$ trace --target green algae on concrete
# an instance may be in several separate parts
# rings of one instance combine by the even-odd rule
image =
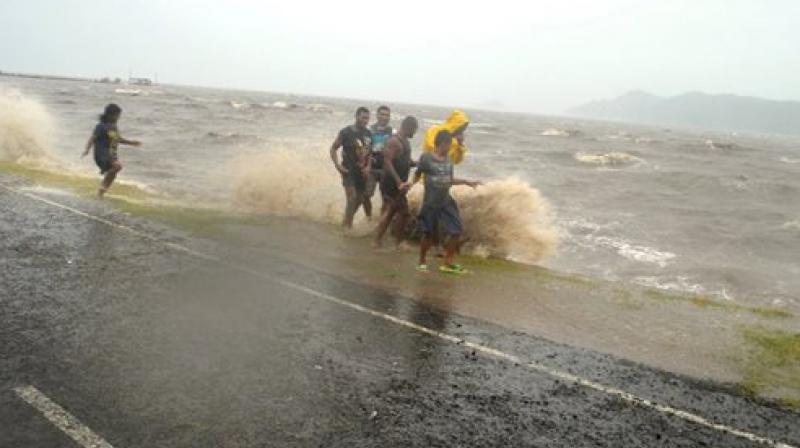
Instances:
[[[576,274],[564,273],[560,273],[540,266],[530,265],[506,259],[493,257],[484,257],[473,255],[460,255],[459,262],[469,269],[478,272],[491,272],[517,274],[522,274],[531,278],[554,283],[568,284],[571,286],[588,289],[597,287],[600,282],[596,280]]]
[[[784,405],[795,408],[800,408],[800,333],[794,333],[761,327],[747,327],[742,330],[742,334],[749,350],[748,358],[745,362],[744,371],[743,389],[750,394],[777,397]]]
[[[134,185],[116,182],[103,201],[124,212],[150,218],[170,224],[191,232],[207,235],[216,233],[218,224],[246,218],[218,210],[192,207],[184,207],[165,201],[163,197],[154,194]],[[71,173],[60,173],[42,168],[32,167],[12,162],[0,161],[0,171],[19,177],[25,178],[45,186],[62,188],[83,197],[92,198],[96,197],[99,180]]]
[[[791,312],[781,309],[768,307],[748,306],[736,303],[714,299],[708,296],[692,294],[681,294],[655,289],[648,289],[643,292],[643,296],[647,298],[664,301],[680,301],[687,302],[699,307],[716,309],[725,311],[740,312],[747,312],[767,318],[789,318],[794,316]]]
[[[640,301],[636,300],[635,296],[631,290],[623,288],[615,288],[613,291],[613,297],[612,301],[617,305],[625,309],[630,310],[640,310],[644,308],[644,304]]]
[[[145,217],[170,224],[187,231],[202,235],[216,235],[219,231],[219,225],[228,222],[234,218],[226,215],[219,211],[211,209],[193,208],[182,207],[173,205],[157,204],[156,205],[140,202],[135,202],[113,197],[106,199],[118,209],[133,215]]]
[[[20,177],[29,179],[43,185],[66,188],[73,192],[82,196],[95,196],[100,182],[99,177],[96,179],[71,173],[61,173],[41,168],[32,167],[12,162],[4,161],[0,161],[0,171]],[[138,200],[142,200],[156,197],[140,187],[122,182],[118,182],[113,185],[113,194],[122,195]]]

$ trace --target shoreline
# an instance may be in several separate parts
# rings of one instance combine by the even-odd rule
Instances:
[[[54,80],[65,81],[88,82],[100,82],[98,78],[53,75],[38,74],[17,72],[0,71],[0,77],[7,77],[22,78],[33,79]]]
[[[181,229],[194,236],[224,243],[258,264],[259,253],[281,256],[315,270],[411,298],[440,311],[474,318],[557,342],[610,354],[668,371],[726,384],[736,384],[742,393],[776,399],[794,407],[800,406],[800,384],[794,384],[792,374],[800,365],[793,352],[800,344],[798,317],[785,309],[729,304],[698,296],[675,294],[628,284],[609,282],[496,259],[464,258],[476,274],[462,278],[433,275],[422,278],[412,270],[414,254],[369,250],[368,239],[347,236],[329,226],[289,219],[255,215],[229,215],[223,211],[175,207],[154,201],[154,197],[133,187],[120,184],[102,207]],[[7,178],[37,183],[70,191],[82,201],[92,196],[94,181],[79,179],[1,162],[0,171]]]

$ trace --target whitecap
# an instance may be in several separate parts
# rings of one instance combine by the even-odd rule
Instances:
[[[144,92],[140,89],[133,89],[121,88],[117,88],[116,90],[115,88],[115,93],[120,94],[133,96],[137,96],[142,94]]]
[[[705,287],[691,281],[688,276],[678,276],[674,278],[667,278],[652,276],[640,276],[633,279],[634,283],[650,288],[696,294],[704,294],[706,291]],[[724,297],[729,298],[731,297],[725,292]]]
[[[615,249],[620,256],[633,261],[656,264],[660,267],[666,267],[672,260],[676,258],[676,254],[647,246],[632,244],[622,239],[610,237],[598,237],[592,239],[596,244]]]
[[[544,130],[539,134],[542,136],[560,136],[567,137],[570,135],[569,132],[562,130],[553,128],[549,128]]]
[[[583,163],[599,165],[619,165],[638,162],[643,162],[643,160],[630,154],[622,152],[611,152],[603,154],[592,154],[579,152],[574,155],[575,160]]]
[[[795,221],[791,221],[784,223],[781,227],[782,229],[787,230],[800,230],[800,220],[793,220]]]

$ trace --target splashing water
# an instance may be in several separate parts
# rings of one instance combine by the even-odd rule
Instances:
[[[241,157],[231,165],[230,173],[233,179],[233,203],[236,208],[279,216],[302,218],[324,223],[338,224],[341,220],[344,206],[344,196],[339,175],[335,171],[325,151],[308,154],[283,148],[272,150],[266,155]],[[451,192],[459,205],[465,228],[464,237],[469,239],[469,245],[475,254],[512,258],[519,261],[535,263],[554,253],[558,243],[558,232],[551,222],[549,206],[536,189],[515,177],[489,182],[474,190],[468,187],[454,187]],[[423,193],[422,185],[417,185],[409,193],[409,203],[413,214],[419,207]],[[379,205],[379,192],[373,199],[373,207],[377,212]],[[365,229],[367,225],[363,220],[356,223],[357,229]]]
[[[276,148],[266,154],[242,156],[231,162],[228,171],[233,183],[233,206],[240,209],[279,216],[302,218],[324,223],[338,223],[341,219],[344,207],[344,196],[339,175],[335,171],[325,151],[301,154],[286,148]]]
[[[51,161],[52,157],[48,150],[51,146],[51,138],[53,127],[53,120],[43,105],[37,101],[27,97],[17,90],[0,86],[0,160],[10,162],[43,165]]]
[[[549,205],[539,192],[527,183],[517,178],[512,177],[487,182],[475,189],[464,186],[453,187],[450,192],[458,204],[464,225],[464,238],[469,240],[469,247],[474,255],[503,257],[526,263],[536,263],[542,261],[555,252],[559,241],[559,233],[553,224]],[[410,192],[409,203],[413,210],[417,210],[424,194],[420,185]]]

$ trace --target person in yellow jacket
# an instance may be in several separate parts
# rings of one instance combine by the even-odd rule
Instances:
[[[460,164],[463,160],[467,151],[467,147],[464,142],[465,138],[464,134],[469,124],[469,118],[462,110],[454,110],[442,124],[433,126],[427,130],[423,144],[423,152],[433,152],[435,148],[435,140],[436,136],[440,131],[445,130],[452,134],[453,138],[448,154],[451,161],[454,165]]]

